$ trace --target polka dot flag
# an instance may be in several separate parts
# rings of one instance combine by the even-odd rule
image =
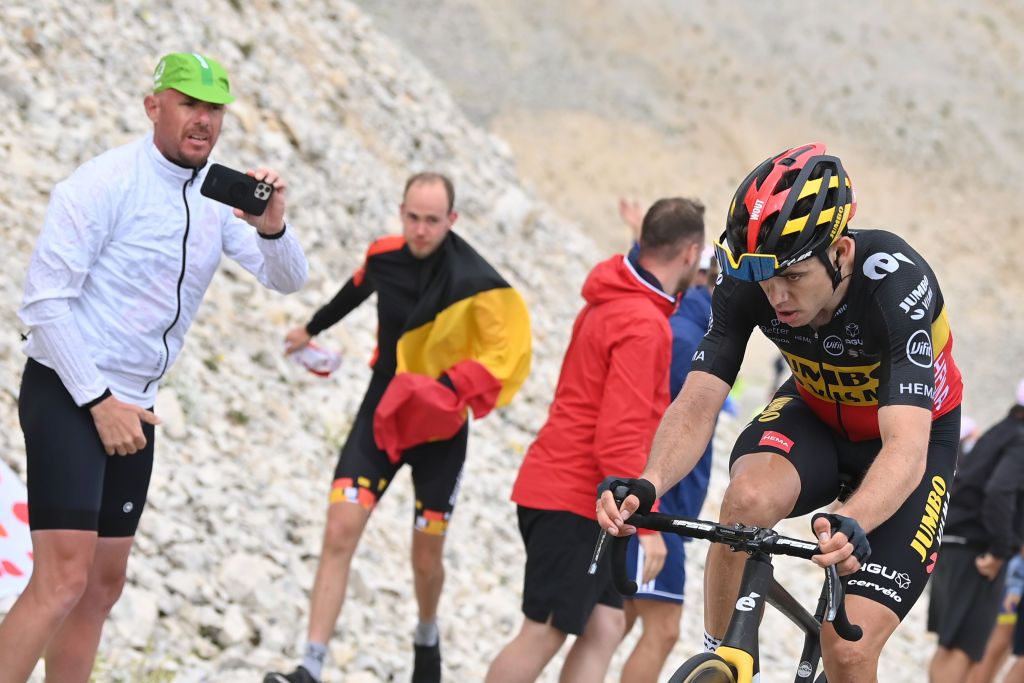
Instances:
[[[25,486],[15,473],[0,459],[0,598],[18,594],[24,589],[32,570],[32,549],[28,520],[27,495]]]

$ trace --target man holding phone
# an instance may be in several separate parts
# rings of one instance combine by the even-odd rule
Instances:
[[[27,360],[19,398],[19,415],[26,442],[29,511],[35,567],[30,582],[0,626],[0,683],[23,683],[44,655],[47,680],[85,683],[89,679],[105,618],[121,594],[133,539],[146,498],[153,461],[154,428],[160,421],[152,411],[159,381],[174,360],[223,254],[236,261],[267,287],[283,293],[295,292],[306,282],[307,264],[303,251],[284,221],[287,185],[276,171],[262,166],[246,174],[273,189],[260,216],[213,201],[200,194],[209,158],[220,132],[225,105],[233,101],[226,72],[216,61],[195,53],[171,53],[161,59],[155,70],[153,91],[143,102],[154,131],[145,137],[91,159],[56,186],[29,266],[20,318],[31,330],[25,345]]]

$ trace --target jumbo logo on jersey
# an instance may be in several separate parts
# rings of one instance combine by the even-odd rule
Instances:
[[[930,288],[927,275],[921,281],[900,303],[900,308],[914,320],[920,320],[925,316],[934,296],[934,291]],[[919,307],[915,308],[919,303]]]
[[[782,352],[798,383],[807,391],[817,398],[824,401],[858,405],[877,405],[879,383],[878,376],[880,364],[839,367],[828,363],[812,361],[782,350]]]

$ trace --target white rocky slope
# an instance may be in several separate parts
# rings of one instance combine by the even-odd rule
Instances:
[[[300,294],[287,298],[265,292],[244,272],[227,263],[211,289],[180,360],[162,387],[156,412],[162,417],[156,470],[130,571],[130,583],[106,630],[96,681],[257,681],[266,668],[291,665],[301,641],[331,472],[366,381],[374,329],[373,307],[365,305],[323,338],[347,356],[341,371],[326,381],[307,374],[280,358],[281,335],[329,297],[358,264],[368,240],[393,229],[401,181],[412,169],[437,168],[451,173],[458,187],[461,231],[522,291],[531,309],[536,354],[532,376],[512,407],[475,424],[459,507],[450,535],[447,585],[442,608],[447,681],[480,681],[490,660],[516,627],[523,556],[508,492],[522,453],[545,416],[585,272],[601,256],[577,225],[560,218],[521,187],[504,143],[468,123],[445,89],[418,63],[379,35],[360,11],[345,2],[147,3],[12,2],[4,6],[0,55],[0,208],[5,216],[1,316],[10,333],[0,343],[0,453],[16,470],[25,471],[15,403],[22,364],[17,316],[24,270],[53,184],[87,158],[147,130],[141,103],[155,59],[168,50],[200,50],[219,58],[230,71],[238,101],[230,110],[216,157],[237,168],[266,162],[285,171],[290,182],[289,222],[308,249],[311,281]],[[377,510],[355,563],[348,603],[339,624],[326,681],[407,680],[415,609],[407,558],[412,515],[411,486],[403,474]],[[886,680],[915,680],[927,649],[912,623],[888,660],[899,672]],[[819,573],[789,562],[782,574],[814,596]],[[699,609],[685,618],[680,657],[699,643]],[[797,648],[788,635],[763,647],[768,662]],[[699,592],[699,550],[691,556],[691,591]],[[713,499],[719,496],[725,473],[717,471]],[[739,426],[725,424],[723,438]]]

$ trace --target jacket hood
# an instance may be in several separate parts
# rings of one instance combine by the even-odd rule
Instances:
[[[600,263],[592,269],[582,288],[582,295],[588,304],[596,305],[619,299],[638,298],[649,300],[667,315],[672,313],[676,306],[675,298],[645,281],[624,255],[617,255]]]

